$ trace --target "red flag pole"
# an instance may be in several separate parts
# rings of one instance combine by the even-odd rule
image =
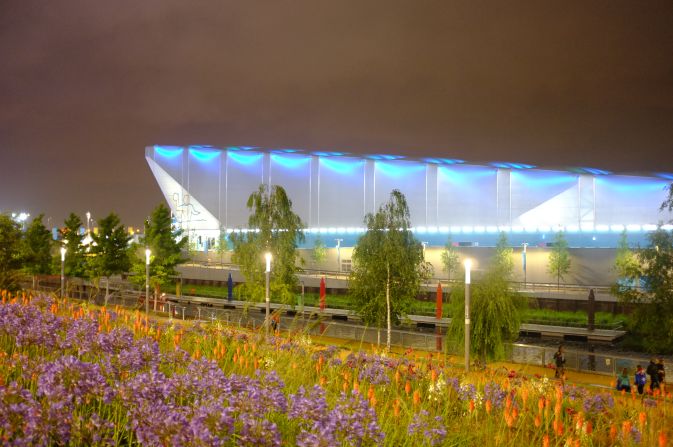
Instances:
[[[326,289],[325,278],[323,277],[321,278],[320,287],[320,299],[319,304],[321,312],[325,309],[326,305]]]

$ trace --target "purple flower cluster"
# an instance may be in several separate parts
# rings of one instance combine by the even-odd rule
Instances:
[[[421,435],[426,443],[433,446],[442,444],[447,434],[442,418],[438,416],[433,418],[431,418],[426,410],[423,410],[416,414],[408,428],[408,432],[410,436]]]
[[[612,395],[608,393],[601,393],[589,397],[584,400],[583,407],[584,411],[588,414],[594,414],[601,413],[605,411],[614,407],[614,399]]]
[[[358,376],[360,381],[366,381],[374,385],[387,384],[391,381],[388,372],[397,368],[402,362],[397,359],[393,359],[372,355],[368,355],[365,353],[358,353],[356,354],[350,353],[346,359],[346,365],[351,368],[359,370]]]
[[[290,397],[290,408],[288,415],[290,419],[299,422],[301,432],[297,435],[296,444],[301,447],[320,446],[351,445],[355,446],[380,445],[384,439],[384,434],[378,425],[378,421],[374,410],[359,394],[354,393],[349,396],[342,392],[339,400],[333,409],[328,409],[324,391],[316,386],[309,392],[302,388],[295,394]]]
[[[505,399],[507,395],[507,391],[502,389],[498,383],[492,382],[487,382],[484,387],[484,399],[489,400],[494,408],[498,409],[503,407]]]

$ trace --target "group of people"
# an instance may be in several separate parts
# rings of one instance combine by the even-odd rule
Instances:
[[[639,394],[644,394],[644,388],[647,382],[647,376],[650,376],[650,391],[653,392],[658,389],[661,390],[665,380],[665,370],[662,357],[661,359],[652,358],[646,370],[643,369],[641,365],[637,365],[637,369],[635,374],[634,381]],[[616,385],[617,391],[622,391],[631,392],[631,387],[627,368],[624,368],[621,374],[617,378]]]
[[[637,365],[637,369],[635,373],[634,382],[639,394],[643,394],[647,380],[648,375],[650,383],[649,387],[652,394],[656,390],[662,390],[665,379],[665,371],[663,358],[652,358],[646,370],[643,369],[641,365]],[[555,367],[555,378],[565,380],[565,366],[566,360],[562,343],[554,355]],[[616,383],[616,387],[618,391],[624,390],[631,393],[631,385],[627,367],[622,372],[617,378]]]

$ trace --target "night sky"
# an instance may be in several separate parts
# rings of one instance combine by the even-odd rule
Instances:
[[[113,210],[129,225],[138,225],[163,198],[144,159],[144,146],[201,144],[344,150],[352,152],[439,156],[477,161],[513,161],[545,166],[591,166],[621,172],[673,171],[673,1],[379,1],[196,1],[174,0],[56,1],[0,0],[0,211],[44,212],[56,226],[71,211],[99,218]]]

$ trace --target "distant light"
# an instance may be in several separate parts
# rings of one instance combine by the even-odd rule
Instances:
[[[614,225],[610,225],[610,227],[611,231],[616,232],[620,232],[624,231],[625,228],[624,225],[618,224],[612,224]]]
[[[649,224],[647,224],[642,226],[642,230],[645,231],[649,232],[650,231],[656,231],[657,229],[657,225]]]
[[[422,226],[420,226],[415,228],[415,232],[421,234],[425,234],[427,231],[426,227]]]
[[[146,259],[146,264],[149,265],[150,263],[151,250],[148,247],[145,251]]]
[[[449,227],[447,226],[440,226],[439,228],[439,232],[444,234],[449,233]]]
[[[475,226],[474,228],[474,232],[479,234],[484,233],[485,233],[486,229],[484,226]]]
[[[465,233],[472,233],[473,229],[471,226],[463,226],[462,228],[462,232]]]
[[[524,231],[524,227],[522,226],[512,226],[511,229],[512,232],[515,233],[522,233]]]
[[[66,247],[62,247],[60,249],[61,259],[62,263],[65,259],[65,256],[67,251]]]
[[[579,232],[579,228],[580,229],[578,225],[570,225],[566,227],[566,231],[574,233]]]
[[[600,224],[595,226],[596,231],[601,232],[608,232],[610,229],[610,225]]]
[[[627,231],[630,232],[640,232],[642,228],[641,229],[641,225],[637,224],[630,224],[626,226]]]
[[[451,233],[460,233],[461,231],[461,227],[457,226],[451,226],[450,229]]]
[[[271,270],[271,265],[272,255],[270,252],[266,252],[265,254],[266,268],[265,272],[270,272]]]

